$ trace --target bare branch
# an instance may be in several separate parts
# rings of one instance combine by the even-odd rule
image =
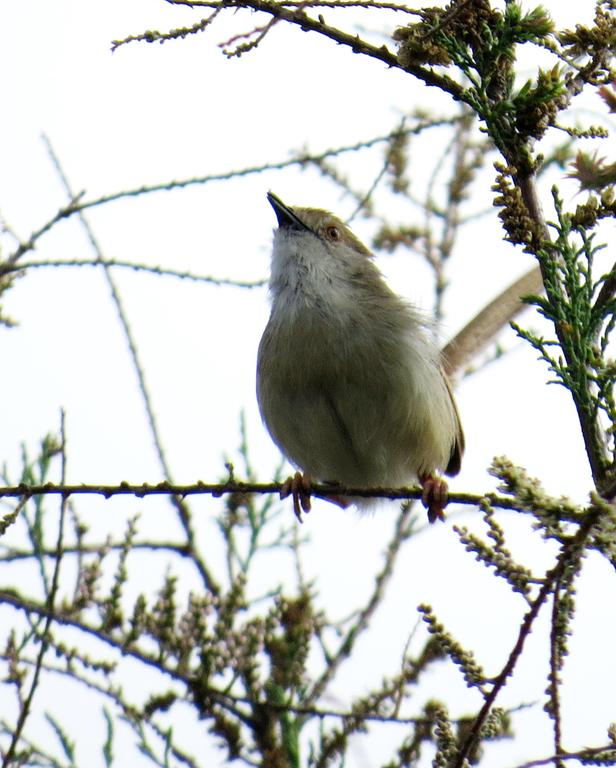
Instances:
[[[447,76],[438,73],[433,69],[420,66],[410,62],[403,65],[395,54],[384,45],[379,47],[371,44],[359,37],[332,26],[326,24],[320,15],[316,20],[307,15],[304,9],[310,6],[310,2],[299,3],[296,10],[272,0],[194,0],[167,0],[173,5],[187,5],[191,7],[203,7],[215,9],[242,8],[266,13],[275,18],[300,27],[304,31],[312,31],[320,34],[336,43],[351,49],[353,53],[362,54],[382,62],[389,67],[401,69],[413,75],[427,85],[437,87],[449,93],[456,100],[465,101],[464,88]],[[164,37],[159,33],[149,33],[152,38],[151,43]],[[115,48],[125,41],[114,41]]]
[[[163,267],[113,259],[49,259],[38,262],[34,261],[11,265],[0,263],[0,275],[48,267],[54,268],[69,267],[95,267],[116,268],[131,270],[137,272],[144,272],[158,276],[172,277],[182,280],[194,282],[202,282],[222,287],[257,288],[266,284],[267,279],[252,281],[245,281],[196,274],[186,271],[181,271]]]
[[[28,694],[23,702],[9,746],[3,758],[2,764],[3,768],[10,768],[14,763],[16,753],[26,721],[30,713],[34,696],[38,686],[45,656],[50,646],[50,635],[52,623],[55,619],[56,606],[55,601],[59,586],[60,566],[63,554],[63,544],[67,505],[67,497],[63,495],[61,499],[55,557],[55,562],[51,585],[47,596],[45,621],[40,641],[40,648],[35,661],[33,676]],[[66,461],[67,463],[65,424],[64,411],[61,415],[60,433],[61,437],[60,447],[61,463],[60,482],[64,484],[66,477]]]
[[[7,263],[12,266],[26,253],[34,249],[40,238],[50,230],[60,221],[85,210],[121,200],[158,192],[174,190],[221,181],[226,181],[247,176],[298,166],[302,167],[312,164],[317,164],[328,158],[334,157],[371,148],[379,144],[389,142],[396,136],[418,134],[434,126],[450,125],[458,121],[459,117],[422,119],[413,127],[398,128],[390,133],[352,144],[325,150],[319,153],[300,152],[288,159],[213,174],[163,182],[152,185],[145,185],[133,189],[120,191],[89,200],[81,201],[85,193],[81,192],[70,204],[61,208],[44,224],[30,235],[27,241],[20,243],[16,250],[7,257],[6,261],[0,263],[0,276]]]
[[[163,446],[162,437],[159,430],[154,408],[147,384],[136,341],[117,284],[111,274],[110,268],[103,265],[104,274],[125,336],[137,378],[150,429],[162,471],[168,480],[172,481],[171,470]],[[198,569],[206,587],[215,594],[220,590],[205,562],[195,549],[195,536],[192,524],[191,513],[183,498],[178,496],[171,496],[171,500],[177,511],[186,535],[187,545],[193,555],[192,559]],[[83,211],[79,210],[78,216],[96,256],[96,261],[101,262],[105,261],[101,247]],[[51,160],[69,196],[74,199],[69,182],[48,138],[44,137]]]
[[[30,485],[23,483],[13,486],[0,486],[0,498],[10,498],[29,499],[35,496],[46,495],[78,496],[89,495],[101,496],[107,499],[117,496],[134,496],[138,498],[166,495],[182,497],[196,495],[210,495],[217,498],[227,494],[278,494],[285,489],[284,483],[273,482],[269,483],[243,482],[234,479],[221,483],[206,483],[199,481],[193,484],[179,485],[165,481],[155,484],[132,484],[124,481],[117,485],[97,484],[61,484],[46,483],[42,485]],[[311,495],[326,500],[331,496],[346,496],[364,498],[380,498],[394,500],[416,500],[422,498],[422,489],[418,487],[392,488],[378,488],[344,487],[336,485],[315,483],[311,487]],[[513,511],[525,511],[525,507],[517,500],[490,492],[485,494],[457,493],[449,492],[449,503],[476,506],[486,502],[492,506]],[[562,518],[574,522],[579,522],[584,518],[582,513],[578,516],[570,513]]]

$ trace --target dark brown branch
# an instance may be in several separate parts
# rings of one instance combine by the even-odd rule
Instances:
[[[362,54],[382,62],[391,68],[398,68],[411,74],[429,86],[435,86],[449,93],[455,100],[464,101],[464,89],[452,79],[433,70],[410,63],[404,67],[395,55],[385,45],[378,47],[367,42],[357,35],[352,35],[337,28],[325,24],[321,17],[314,19],[307,15],[303,9],[309,2],[297,10],[291,10],[272,0],[195,0],[169,0],[171,4],[195,7],[220,8],[243,8],[266,13],[273,17],[300,27],[304,31],[316,32],[338,44],[348,47],[355,53]]]
[[[134,496],[138,498],[153,496],[176,495],[180,497],[195,495],[210,495],[216,498],[226,494],[279,494],[283,488],[283,483],[261,483],[230,480],[223,483],[205,483],[201,481],[192,484],[180,485],[164,481],[154,484],[134,484],[123,481],[117,485],[99,484],[61,484],[47,483],[40,485],[19,484],[14,486],[0,486],[0,498],[13,498],[26,499],[42,495],[61,495],[65,497],[77,495],[91,495],[102,496],[106,499],[117,496]],[[422,489],[417,487],[387,488],[376,488],[346,487],[324,484],[312,484],[312,496],[326,500],[331,496],[344,495],[365,498],[379,498],[395,500],[416,500],[422,498]],[[449,503],[476,506],[486,502],[495,507],[516,511],[525,511],[525,507],[519,501],[490,492],[483,494],[460,493],[449,493]],[[572,515],[568,518],[572,522],[581,522],[585,517]]]
[[[421,13],[419,10],[413,9],[406,6],[397,4],[393,2],[381,2],[378,0],[279,0],[281,6],[288,8],[311,8],[322,7],[335,9],[348,7],[361,8],[372,10],[390,10],[420,17]],[[211,7],[206,3],[201,1],[191,2],[191,0],[167,0],[174,5],[202,6]]]
[[[530,633],[541,608],[570,564],[570,555],[584,547],[592,529],[597,522],[603,510],[600,506],[595,506],[588,512],[575,535],[568,544],[564,545],[559,556],[557,563],[546,575],[544,583],[529,610],[525,615],[519,630],[518,637],[503,669],[495,679],[493,686],[469,731],[468,735],[456,760],[454,768],[463,768],[470,753],[480,738],[480,734],[497,697],[512,674],[523,650],[524,645]]]

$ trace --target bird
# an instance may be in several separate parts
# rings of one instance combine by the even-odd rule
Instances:
[[[460,470],[465,441],[461,422],[450,384],[444,373],[433,325],[417,307],[394,293],[373,261],[373,254],[340,219],[324,209],[288,206],[271,191],[266,196],[276,215],[269,285],[271,313],[258,348],[256,387],[260,415],[275,444],[298,471],[282,485],[281,497],[292,495],[296,517],[310,510],[311,485],[314,480],[347,488],[400,487],[419,481],[430,523],[443,518],[448,496],[447,484],[440,474],[455,476]],[[329,496],[329,500],[343,507],[364,501],[341,494]]]

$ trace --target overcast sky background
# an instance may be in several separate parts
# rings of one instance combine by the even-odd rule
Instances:
[[[416,104],[449,114],[456,110],[439,93],[318,37],[279,25],[255,52],[227,61],[216,44],[255,24],[254,16],[230,15],[204,34],[162,45],[131,44],[111,53],[110,42],[134,33],[193,24],[200,14],[154,0],[96,3],[34,0],[0,6],[0,49],[5,71],[0,149],[0,214],[24,240],[68,201],[41,135],[46,134],[76,193],[84,190],[84,199],[171,180],[202,176],[286,159],[293,149],[321,150],[386,134]],[[3,361],[0,454],[13,475],[19,471],[22,443],[33,453],[45,432],[58,430],[60,408],[66,409],[70,482],[156,482],[161,476],[125,340],[102,272],[91,268],[52,270],[31,270],[6,296],[5,311],[19,323],[14,330],[0,329],[0,356]],[[244,409],[254,464],[262,481],[270,479],[279,457],[259,419],[254,393],[255,352],[268,315],[267,290],[212,286],[114,270],[136,339],[174,476],[178,482],[213,481],[222,476],[224,456],[233,458],[239,441],[239,413]],[[289,203],[329,208],[344,218],[352,213],[355,204],[315,172],[290,169],[109,203],[86,214],[107,257],[244,280],[266,278],[274,216],[264,196],[270,188]],[[390,595],[331,697],[336,706],[397,670],[406,639],[417,621],[416,605],[426,601],[489,670],[498,671],[510,649],[525,606],[465,553],[449,523],[428,529],[412,542],[395,576]],[[542,479],[548,491],[586,500],[590,477],[573,407],[565,390],[546,386],[546,368],[509,333],[504,336],[509,355],[460,383],[457,394],[467,437],[467,458],[453,489],[480,493],[495,485],[485,470],[493,456],[504,454]],[[604,744],[614,711],[614,575],[602,560],[591,557],[579,585],[579,605],[563,703],[567,747]],[[332,614],[343,616],[368,592],[398,509],[392,503],[365,517],[317,502],[302,532],[310,536],[306,564]],[[500,225],[485,196],[486,214],[464,230],[450,268],[442,338],[452,336],[478,309],[531,264],[529,257],[501,241]],[[494,745],[491,765],[507,767],[551,752],[551,730],[540,704],[516,716],[515,729],[527,736],[513,745]],[[127,512],[142,511],[142,524],[163,535],[169,520],[164,501],[87,501],[90,524],[101,534],[123,531]],[[498,703],[503,706],[542,700],[548,649],[544,632],[535,630],[515,677]],[[432,300],[431,274],[416,258],[403,254],[377,258],[394,288],[430,311]],[[76,216],[47,233],[29,260],[91,258],[93,254]],[[540,573],[555,552],[513,515],[502,515],[515,554]],[[425,695],[457,702],[459,715],[478,704],[455,670],[442,668],[427,677]],[[378,149],[346,158],[345,170],[367,190],[383,158]],[[593,2],[562,3],[546,2],[561,26],[592,19]],[[352,768],[372,765],[390,737],[383,731],[378,738],[358,742],[349,758]],[[423,180],[430,171],[431,144],[418,142],[412,174]],[[82,716],[102,739],[102,719],[82,703],[66,713],[77,724]],[[577,117],[588,122],[606,120],[599,99],[590,96]],[[211,518],[218,501],[195,500],[205,536],[213,531]],[[95,765],[99,749],[94,741],[80,745],[82,764]],[[481,529],[476,512],[451,510],[464,524]],[[367,242],[375,225],[357,218],[352,227]],[[32,722],[40,741],[49,737],[49,726],[40,718]],[[16,568],[1,575],[1,585],[27,571]],[[548,178],[541,189],[545,207],[550,205]],[[568,185],[568,206],[581,200]],[[400,205],[385,194],[376,205]],[[86,696],[73,685],[73,703]],[[51,705],[56,695],[52,686],[44,691]],[[14,245],[4,236],[3,255]],[[379,16],[373,25],[386,31]],[[214,751],[212,766],[223,757]]]

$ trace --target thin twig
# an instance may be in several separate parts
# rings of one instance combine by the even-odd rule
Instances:
[[[554,768],[563,768],[563,763],[559,756],[563,753],[562,744],[561,717],[559,684],[560,682],[558,645],[559,639],[556,635],[558,631],[558,619],[561,583],[560,578],[555,581],[552,599],[552,609],[550,633],[549,687],[550,709],[550,715],[553,721],[555,759],[554,760]]]
[[[83,197],[84,193],[83,191],[71,199],[68,205],[60,208],[57,213],[38,229],[32,232],[28,240],[19,244],[17,248],[6,260],[9,265],[13,265],[27,252],[34,249],[37,241],[56,224],[60,221],[69,217],[81,209],[81,205],[78,201]]]
[[[446,207],[442,210],[438,209],[433,197],[434,190],[441,171],[451,152],[455,146],[459,144],[459,131],[456,132],[440,155],[431,172],[426,191],[426,198],[422,206],[424,213],[424,238],[425,247],[423,255],[425,260],[434,273],[435,289],[435,296],[434,315],[439,323],[442,319],[442,304],[444,287],[443,268],[443,252],[439,242],[438,254],[434,253],[432,233],[433,229],[431,219],[436,215],[442,220],[444,225],[449,217],[449,212]],[[467,115],[461,115],[466,123]]]
[[[331,709],[288,704],[279,704],[269,701],[262,704],[273,710],[314,717],[321,720],[330,719],[345,720],[351,718],[357,718],[357,713],[352,711]],[[73,669],[45,664],[44,669],[48,672],[77,679],[87,687],[101,694],[110,698],[121,707],[126,706],[117,696],[115,691],[100,684],[78,673]],[[366,721],[396,725],[430,725],[433,720],[424,716],[416,716],[400,717],[396,715],[383,715],[366,713],[361,715],[362,719]],[[246,696],[235,695],[227,691],[212,689],[211,694],[216,698],[227,699],[238,704],[255,704],[254,700]],[[21,663],[33,666],[36,662],[22,657]],[[515,712],[529,704],[514,707],[510,712]],[[453,719],[452,723],[457,724],[457,720]],[[138,709],[133,705],[133,711]],[[466,720],[462,717],[461,722]]]
[[[12,264],[16,262],[26,253],[34,249],[39,239],[61,220],[85,210],[121,200],[158,192],[171,191],[197,185],[203,185],[214,182],[230,180],[271,171],[282,170],[296,166],[303,166],[347,153],[360,151],[391,140],[400,133],[399,128],[387,134],[349,145],[344,145],[317,153],[299,153],[290,158],[274,162],[232,170],[220,173],[169,181],[151,185],[147,185],[102,196],[88,201],[80,202],[83,192],[67,206],[63,207],[38,229],[33,231],[27,241],[22,242],[12,254],[7,257],[6,263]],[[459,117],[422,120],[413,127],[404,129],[403,134],[408,135],[419,133],[431,127],[455,123]],[[3,267],[0,263],[0,275]]]
[[[83,555],[96,555],[103,551],[124,551],[126,547],[126,541],[106,541],[96,544],[88,544],[65,545],[63,550],[64,554]],[[190,554],[183,543],[147,541],[131,542],[131,551],[142,551],[172,553],[181,557],[190,558]],[[55,549],[43,549],[36,553],[29,550],[12,548],[0,555],[0,563],[8,563],[21,561],[36,557],[43,557],[47,558],[56,556]]]
[[[49,267],[53,268],[74,267],[98,267],[127,269],[137,272],[145,272],[158,276],[172,277],[187,281],[208,283],[217,286],[225,286],[245,288],[258,288],[266,284],[267,279],[252,281],[243,281],[230,278],[218,278],[211,276],[199,275],[186,271],[182,271],[139,263],[113,259],[48,259],[38,262],[34,261],[15,264],[0,263],[0,276],[14,272],[22,272],[32,269]]]
[[[517,768],[539,768],[542,766],[552,765],[557,758],[562,762],[571,760],[584,761],[591,765],[612,765],[616,759],[616,746],[613,742],[602,747],[590,748],[585,748],[579,751],[563,753],[559,755],[552,755],[548,757],[529,761],[514,767]],[[604,758],[610,761],[609,763],[605,762],[598,762],[597,758]]]
[[[391,538],[386,549],[384,563],[380,572],[375,577],[373,590],[366,604],[359,612],[358,617],[354,623],[348,630],[340,643],[336,652],[332,654],[324,671],[306,695],[306,701],[311,702],[317,701],[337,672],[341,664],[350,656],[356,641],[363,631],[367,628],[374,613],[382,601],[386,587],[392,575],[397,558],[403,544],[409,537],[412,531],[411,506],[407,504],[402,506]]]
[[[355,208],[346,220],[346,224],[350,224],[355,218],[360,213],[365,209],[367,204],[370,200],[387,171],[389,166],[389,161],[386,157],[381,167],[372,182],[368,190],[359,199]]]
[[[35,692],[37,690],[45,656],[49,647],[51,639],[50,635],[51,625],[55,618],[55,601],[59,584],[60,565],[63,554],[63,539],[68,497],[64,495],[61,498],[55,561],[50,590],[47,596],[45,622],[40,641],[40,648],[34,666],[34,673],[29,692],[24,701],[8,748],[4,756],[2,764],[3,768],[8,768],[12,765],[19,742],[27,719],[30,713]],[[66,465],[67,461],[65,423],[65,416],[62,410],[60,426],[61,485],[66,482]]]
[[[445,215],[442,222],[442,229],[439,243],[440,263],[445,264],[451,255],[462,220],[461,213],[461,207],[464,200],[464,190],[472,179],[471,171],[477,164],[477,148],[471,141],[470,136],[474,117],[468,108],[461,107],[461,118],[456,128],[453,158],[453,170],[450,179],[447,184],[447,196],[444,208]],[[438,318],[442,310],[439,301],[438,310]],[[445,286],[441,285],[441,299]]]
[[[350,48],[353,53],[361,54],[382,62],[391,68],[396,68],[410,73],[427,85],[437,87],[448,93],[457,101],[463,101],[467,98],[464,88],[454,80],[430,67],[424,67],[412,62],[401,63],[397,55],[391,52],[385,45],[379,46],[372,45],[357,35],[353,35],[335,27],[326,24],[321,16],[316,19],[309,16],[303,11],[303,2],[297,10],[286,8],[283,4],[269,0],[198,0],[194,3],[190,0],[170,0],[171,4],[186,5],[213,8],[242,8],[262,12],[293,25],[299,26],[301,30],[315,32],[340,45]]]
[[[109,268],[104,265],[105,259],[100,245],[83,211],[79,210],[78,216],[96,256],[96,260],[101,263],[105,276],[131,356],[147,418],[161,468],[166,478],[172,482],[170,466],[163,447],[163,443],[154,408],[145,377],[145,373],[137,346],[119,290]],[[209,569],[195,548],[195,536],[191,519],[191,513],[183,498],[178,496],[171,496],[171,500],[175,507],[184,530],[193,561],[202,578],[207,589],[215,594],[219,593],[219,588]],[[74,198],[68,179],[48,138],[44,136],[43,138],[54,166],[70,198]]]

